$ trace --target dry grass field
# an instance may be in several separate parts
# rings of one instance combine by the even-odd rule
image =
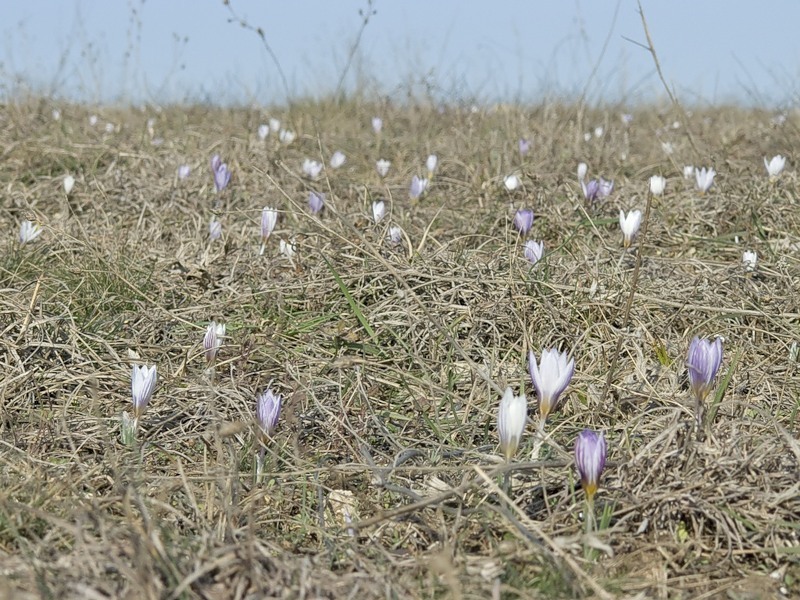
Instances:
[[[668,107],[642,107],[626,126],[619,107],[587,110],[567,105],[485,108],[322,102],[266,110],[193,107],[137,110],[58,105],[36,100],[0,106],[2,209],[0,213],[0,598],[387,598],[780,598],[800,595],[800,278],[800,206],[793,157],[799,156],[800,116],[722,107],[682,114]],[[570,351],[576,374],[541,440],[526,353],[552,347]],[[707,409],[710,423],[705,440],[697,440],[686,366],[687,347],[693,336],[724,338],[724,359]],[[584,498],[572,460],[575,438],[584,427],[606,432],[609,459],[596,500],[600,529],[584,535]],[[528,394],[530,422],[514,461],[507,465],[498,450],[497,409],[505,386]],[[157,365],[158,382],[133,445],[121,443],[121,414],[131,410],[132,365]],[[264,479],[256,484],[255,397],[269,387],[284,398],[278,428],[265,445]],[[650,175],[667,177],[665,195],[653,198],[646,231],[623,250],[618,210],[646,209]],[[616,184],[610,197],[587,205],[575,173],[579,161]],[[202,339],[211,319],[227,325],[213,378],[206,368]],[[425,195],[412,201],[408,186],[434,152],[440,163]],[[718,175],[708,194],[682,175],[684,165],[715,167]],[[298,135],[290,145],[255,133],[271,116]],[[233,172],[229,186],[217,194],[208,164],[217,153]],[[261,254],[260,218],[265,205],[279,210],[278,224]],[[520,206],[535,210],[532,231],[520,236],[511,222]],[[785,172],[770,181],[762,160],[779,153],[790,157]],[[522,253],[526,238],[544,241],[544,258],[533,267]],[[18,227],[27,218],[43,228],[37,240],[20,245]],[[310,190],[326,193],[325,209],[314,216],[306,205]],[[317,181],[302,175],[305,158],[327,165]],[[744,250],[759,253],[755,272],[742,268]],[[376,225],[371,203],[383,198],[387,216]],[[217,216],[223,238],[210,241],[209,222]],[[347,156],[339,170],[327,164],[337,149]],[[390,226],[403,228],[399,245],[386,240]],[[374,168],[380,157],[392,162],[385,179]],[[507,191],[504,176],[518,174],[521,187]],[[533,141],[527,156],[519,153],[519,137]],[[380,136],[370,125],[375,114],[384,118]],[[293,258],[281,253],[281,241],[295,246]],[[77,181],[68,195],[62,182],[68,174]],[[188,179],[176,176],[181,164],[191,165]]]

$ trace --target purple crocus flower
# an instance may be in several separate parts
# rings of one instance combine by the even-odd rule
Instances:
[[[575,444],[575,461],[581,480],[581,484],[587,497],[587,501],[591,504],[599,485],[600,478],[605,466],[607,454],[607,447],[603,432],[599,433],[586,429],[579,434]]]
[[[325,200],[325,194],[311,191],[308,197],[308,202],[309,208],[312,214],[317,214],[323,209]]]
[[[268,388],[263,394],[257,394],[256,412],[256,420],[263,436],[267,437],[271,437],[277,425],[280,414],[281,406],[281,395],[275,394]]]
[[[587,182],[581,181],[581,187],[585,198],[587,202],[591,203],[598,200],[601,200],[607,197],[612,193],[614,186],[613,180],[606,180],[602,178],[597,179],[593,179]]]
[[[412,199],[417,199],[424,193],[426,189],[428,184],[428,180],[414,175],[411,182],[409,190],[409,194]]]
[[[230,181],[231,173],[226,164],[222,162],[222,160],[218,154],[215,154],[210,161],[210,165],[214,179],[214,182],[217,193],[225,189]]]
[[[697,401],[703,402],[713,388],[714,381],[722,360],[723,352],[722,340],[718,337],[713,341],[695,336],[690,344],[687,359],[687,367],[691,387]]]
[[[189,165],[183,164],[185,165],[181,165],[178,169],[178,175],[179,179],[184,180],[188,178],[191,172],[191,168]]]
[[[523,235],[528,233],[532,226],[534,218],[534,213],[532,209],[518,209],[514,217],[514,226]]]
[[[589,203],[591,203],[598,199],[599,187],[599,182],[597,179],[593,179],[585,183],[582,179],[581,182],[581,186],[585,199]]]
[[[606,180],[600,176],[599,183],[598,198],[601,199],[608,197],[613,191],[614,187],[614,180]]]
[[[521,138],[518,143],[519,145],[519,151],[520,155],[524,156],[528,154],[531,148],[531,141],[525,138]]]

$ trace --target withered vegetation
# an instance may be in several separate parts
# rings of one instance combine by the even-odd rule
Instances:
[[[800,594],[800,391],[796,345],[800,337],[800,212],[794,167],[769,182],[762,157],[795,155],[800,144],[797,115],[777,125],[767,112],[728,108],[698,109],[676,129],[674,111],[643,107],[626,126],[617,107],[585,111],[573,106],[465,108],[317,102],[269,111],[194,107],[136,110],[62,105],[57,122],[45,100],[0,107],[2,262],[0,266],[0,598],[461,598],[514,597],[745,598]],[[532,456],[536,416],[525,356],[552,346],[568,349],[576,359],[575,376],[538,456]],[[684,359],[692,336],[724,336],[725,355],[705,441],[696,441]],[[572,463],[574,437],[585,427],[606,431],[610,458],[597,499],[604,526],[584,553],[583,498]],[[528,392],[532,416],[505,493],[494,422],[504,386]],[[157,364],[160,379],[133,449],[120,442],[120,414],[130,408],[130,371],[133,364]],[[263,485],[253,483],[258,442],[253,433],[254,396],[271,382],[286,404],[269,448]],[[653,200],[647,235],[623,251],[617,213],[646,206],[649,175],[667,176],[666,194]],[[579,160],[616,184],[611,197],[590,207],[584,203],[574,171]],[[537,214],[530,238],[545,241],[545,257],[533,269],[522,253],[524,239],[511,227],[515,209],[526,206]],[[228,324],[213,383],[205,371],[202,335],[210,319]],[[430,153],[439,154],[439,168],[422,200],[410,201],[407,187]],[[346,153],[347,164],[312,183],[301,175],[305,157],[326,162],[336,149]],[[299,134],[291,146],[257,138],[257,126],[272,115]],[[700,196],[682,173],[685,164],[715,167],[719,174],[711,192]],[[229,188],[216,194],[207,163],[217,152],[233,171]],[[264,205],[280,209],[278,225],[260,256],[259,219]],[[42,224],[42,237],[21,247],[15,234],[23,218]],[[327,194],[325,211],[312,216],[305,203],[311,189]],[[638,253],[642,262],[629,316],[624,314]],[[742,251],[758,251],[757,272],[744,272]],[[376,226],[370,206],[385,198],[388,217]],[[223,240],[208,241],[212,214],[223,223]],[[519,173],[523,186],[508,193],[502,178]],[[402,245],[386,242],[390,225],[403,228]],[[393,162],[385,180],[374,169],[378,157]],[[278,252],[281,238],[297,247],[292,260]],[[518,137],[532,139],[530,154],[519,156]],[[68,197],[61,182],[68,173],[78,181]],[[385,119],[381,136],[370,128],[373,114]],[[186,181],[175,174],[183,162],[193,167]],[[603,125],[603,136],[583,137]]]

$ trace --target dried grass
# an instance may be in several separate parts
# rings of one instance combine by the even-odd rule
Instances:
[[[799,376],[789,348],[799,339],[797,179],[791,169],[776,183],[767,182],[761,156],[793,150],[800,139],[794,117],[776,128],[765,113],[732,109],[699,110],[689,121],[702,156],[695,156],[679,130],[663,134],[676,148],[666,156],[654,132],[673,120],[655,108],[641,109],[627,130],[612,109],[588,114],[566,105],[481,111],[325,103],[303,104],[277,115],[302,135],[288,148],[255,139],[259,111],[172,107],[156,115],[154,146],[142,112],[107,109],[101,117],[119,126],[113,135],[88,126],[85,107],[61,107],[62,120],[54,122],[44,101],[4,106],[0,112],[4,170],[0,229],[7,232],[0,274],[0,370],[0,597],[131,598],[412,598],[561,597],[748,598],[800,593]],[[533,445],[532,426],[514,470],[509,498],[498,484],[506,468],[496,456],[495,413],[503,386],[531,388],[523,360],[528,350],[556,345],[574,352],[577,371],[563,408],[550,423],[541,461],[527,462]],[[683,359],[694,334],[725,337],[724,371],[733,368],[707,441],[696,443]],[[584,426],[607,431],[610,460],[598,501],[610,513],[609,527],[597,533],[595,560],[583,558],[581,498],[570,457],[575,436]],[[254,485],[253,399],[270,381],[287,399],[262,486]],[[134,451],[119,442],[119,415],[129,407],[130,363],[157,363],[161,378]],[[649,174],[668,176],[667,194],[655,201],[644,246],[624,254],[616,219],[619,209],[644,208]],[[617,183],[613,197],[595,208],[584,208],[573,172],[579,159]],[[535,209],[534,237],[545,241],[545,260],[531,270],[510,220],[520,205]],[[205,378],[201,338],[211,318],[229,326],[213,386]],[[428,194],[418,203],[407,199],[407,184],[430,151],[440,154],[440,168]],[[298,175],[304,157],[326,160],[338,148],[347,154],[346,166],[313,185]],[[680,175],[684,162],[717,167],[718,184],[702,197]],[[235,173],[230,189],[216,197],[206,163],[213,152],[220,152]],[[264,205],[278,206],[282,218],[262,257],[257,223]],[[25,217],[44,225],[43,238],[20,249],[12,234]],[[311,188],[329,194],[321,217],[310,216],[304,203]],[[628,328],[624,314],[637,250],[643,255]],[[757,249],[760,260],[755,276],[742,272],[741,250]],[[207,242],[212,209],[219,210],[225,242]],[[385,197],[389,218],[378,226],[371,223],[371,202]],[[384,240],[389,222],[404,228],[403,247],[393,249]],[[601,398],[619,336],[622,350],[609,395]],[[511,171],[522,174],[525,189],[509,194],[501,181]],[[297,254],[292,262],[278,254],[278,238],[296,240]],[[534,138],[534,150],[522,160],[515,151],[520,134]],[[392,160],[390,176],[382,182],[373,167],[379,156]],[[582,132],[604,124],[605,137],[585,143]],[[194,167],[190,179],[178,182],[174,172],[183,161]],[[68,199],[60,184],[67,172],[79,181]],[[377,139],[368,122],[380,112],[385,132]]]

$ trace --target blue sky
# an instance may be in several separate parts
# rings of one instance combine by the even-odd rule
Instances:
[[[376,90],[403,98],[410,82],[417,93],[429,90],[442,99],[535,100],[550,95],[579,96],[584,92],[590,100],[634,103],[664,96],[649,53],[636,44],[645,40],[635,0],[546,0],[373,0],[376,13],[365,30],[347,84],[363,83],[370,94]],[[279,76],[256,34],[228,22],[231,15],[221,0],[8,0],[0,3],[0,84],[4,93],[32,90],[90,102],[179,102],[192,99],[216,103],[281,103],[286,98]],[[798,76],[800,1],[778,0],[760,3],[713,0],[643,0],[643,7],[667,80],[687,103],[736,101],[759,105],[785,105],[794,100]],[[230,0],[234,11],[254,26],[262,28],[287,77],[292,95],[322,96],[334,90],[360,26],[359,10],[367,10],[367,0]]]

